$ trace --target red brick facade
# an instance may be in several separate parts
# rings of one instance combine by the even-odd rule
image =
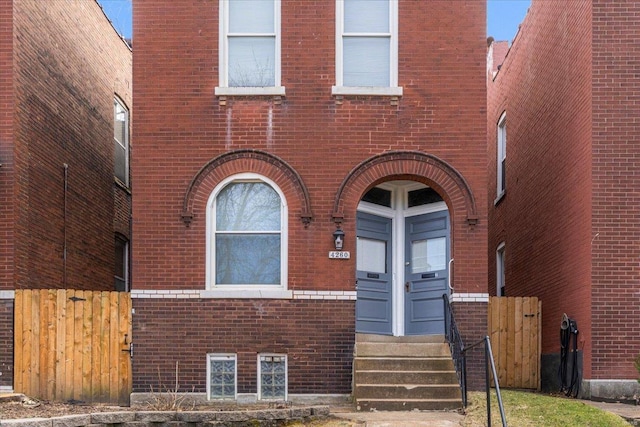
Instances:
[[[256,353],[282,351],[289,356],[289,392],[294,393],[343,393],[351,391],[351,350],[354,339],[354,301],[348,295],[355,295],[355,260],[331,260],[326,255],[333,247],[332,234],[339,223],[346,234],[345,249],[355,254],[355,219],[357,203],[368,189],[387,180],[412,180],[434,187],[447,203],[452,220],[451,256],[455,258],[455,292],[486,294],[486,170],[485,3],[478,1],[447,1],[399,2],[398,33],[398,83],[403,89],[402,97],[331,95],[335,79],[335,4],[303,1],[281,2],[282,86],[286,87],[286,96],[216,97],[214,91],[218,83],[218,2],[180,2],[161,0],[134,3],[135,85],[136,114],[134,127],[133,176],[135,182],[133,263],[135,342],[141,341],[133,361],[135,390],[148,391],[159,386],[151,361],[160,360],[170,366],[177,360],[191,371],[181,383],[203,391],[206,353],[238,352],[240,392],[255,392]],[[240,172],[253,172],[268,178],[281,189],[288,204],[288,292],[312,291],[316,300],[251,300],[199,298],[206,289],[206,208],[211,192],[225,179]],[[195,299],[153,297],[153,293],[194,292]],[[316,325],[312,334],[303,325]]]
[[[136,379],[133,392],[147,392],[161,384],[166,386],[175,384],[175,364],[179,361],[179,382],[187,391],[206,392],[206,354],[214,351],[218,353],[238,353],[238,393],[254,393],[256,389],[257,353],[288,354],[289,374],[289,393],[314,394],[350,393],[353,355],[354,324],[343,319],[354,319],[354,301],[282,300],[208,300],[173,299],[170,304],[161,299],[134,299],[135,319],[135,353]]]
[[[573,2],[570,6],[562,1],[533,0],[527,16],[500,70],[488,88],[489,220],[489,290],[496,293],[496,249],[500,243],[505,242],[506,296],[539,296],[543,307],[542,355],[559,354],[559,331],[563,313],[576,320],[579,328],[579,349],[583,354],[582,378],[588,382],[637,379],[632,359],[640,353],[638,337],[637,240],[640,226],[632,219],[637,217],[634,195],[639,187],[635,174],[639,128],[636,122],[637,108],[632,98],[639,88],[632,64],[639,56],[640,30],[631,17],[640,10],[640,3],[619,1]],[[504,111],[507,118],[506,192],[496,203],[496,143],[497,121]]]
[[[0,139],[0,184],[3,231],[0,246],[0,291],[6,296],[16,289],[63,288],[114,290],[114,234],[116,230],[130,239],[130,192],[114,182],[114,96],[120,97],[128,107],[132,107],[131,50],[115,31],[96,1],[48,2],[30,0],[4,3],[0,6]],[[0,316],[0,336],[12,329],[12,317]],[[5,355],[3,345],[0,366],[12,362],[12,355]],[[10,376],[2,375],[0,385],[11,386]]]

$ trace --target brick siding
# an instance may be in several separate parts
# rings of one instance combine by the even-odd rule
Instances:
[[[619,1],[575,2],[570,7],[563,1],[534,0],[502,67],[488,91],[489,219],[489,290],[495,295],[495,252],[499,242],[506,242],[506,296],[538,296],[542,302],[543,322],[542,353],[549,354],[559,353],[559,330],[563,312],[576,320],[579,328],[579,346],[584,356],[583,379],[636,379],[632,359],[640,353],[637,280],[639,266],[637,238],[640,233],[635,196],[639,184],[635,174],[640,128],[636,123],[637,109],[632,98],[639,88],[632,64],[639,57],[640,32],[637,25],[630,25],[631,17],[640,11],[640,3]],[[506,195],[494,208],[496,169],[496,123],[501,113],[507,111],[507,166]]]
[[[216,184],[238,172],[258,172],[276,183],[283,192],[288,205],[288,290],[355,291],[355,256],[348,260],[329,260],[326,253],[333,249],[334,213],[337,204],[346,236],[344,249],[355,253],[355,217],[357,203],[366,190],[380,182],[403,179],[419,181],[438,189],[450,206],[456,291],[486,293],[486,162],[485,3],[476,1],[440,1],[399,3],[399,83],[405,93],[399,99],[375,96],[331,96],[331,86],[335,84],[335,2],[286,1],[282,5],[282,85],[286,87],[286,97],[216,97],[213,92],[218,84],[218,2],[192,2],[185,4],[167,0],[133,3],[136,60],[134,66],[134,96],[136,100],[133,159],[134,201],[133,281],[135,290],[205,290],[206,251],[206,203]],[[261,349],[288,348],[245,336],[247,331],[257,335],[264,327],[268,338],[279,327],[278,335],[290,342],[290,392],[346,392],[350,391],[351,342],[355,319],[351,303],[254,300],[250,301],[201,300],[189,306],[194,314],[225,307],[225,327],[232,328],[218,339],[188,335],[194,326],[211,335],[221,323],[209,317],[198,327],[187,309],[184,320],[164,324],[166,315],[177,305],[164,299],[148,314],[133,316],[135,339],[146,341],[138,347],[134,370],[136,390],[147,391],[158,375],[151,361],[178,342],[189,351],[188,379],[202,389],[204,382],[204,355],[230,338],[240,358],[243,391],[255,392],[255,353]],[[338,348],[324,335],[321,347],[299,324],[313,325],[320,318],[324,322],[339,322]],[[306,187],[312,219],[308,225],[300,217],[304,202],[293,177],[275,164],[284,162]],[[258,318],[253,314],[258,306],[288,308],[276,317]],[[314,347],[312,370],[305,376],[297,358],[311,357],[303,348]],[[387,153],[390,160],[367,169],[362,164]],[[188,226],[181,220],[186,198],[193,214]],[[207,165],[225,155],[237,157],[208,170]],[[433,168],[423,159],[429,154],[447,166]],[[476,225],[468,224],[468,204],[474,204]],[[292,311],[300,312],[294,327],[285,326]],[[250,150],[266,153],[279,161],[262,160]],[[161,331],[149,333],[153,324],[165,325]],[[469,188],[472,201],[466,200],[462,188]],[[191,200],[188,189],[194,181],[196,187]],[[170,357],[162,367],[172,372]],[[344,199],[335,201],[342,187]]]
[[[135,350],[133,361],[134,392],[148,392],[174,387],[176,361],[179,365],[179,381],[182,391],[206,392],[206,353],[237,353],[238,393],[257,393],[257,353],[278,353],[288,355],[288,393],[322,394],[337,393],[350,393],[355,334],[353,321],[355,306],[353,301],[281,300],[237,300],[133,299]]]
[[[500,71],[488,91],[489,218],[491,230],[489,240],[489,290],[494,296],[496,291],[496,249],[501,242],[505,242],[505,287],[507,296],[538,296],[542,302],[542,353],[559,352],[559,330],[563,312],[576,319],[580,328],[581,347],[590,347],[590,302],[589,277],[591,232],[589,207],[591,192],[589,130],[590,104],[590,59],[588,45],[589,14],[584,2],[570,8],[560,1],[539,2],[533,3]],[[506,110],[507,130],[506,193],[494,209],[493,202],[496,198],[496,138],[497,120]],[[573,22],[571,26],[556,26],[559,16],[563,22]],[[539,49],[549,43],[554,43],[555,49]]]
[[[60,288],[107,290],[114,289],[114,232],[118,231],[129,237],[131,204],[129,192],[118,188],[114,183],[113,100],[116,94],[131,108],[132,102],[131,72],[132,52],[110,24],[97,2],[92,0],[46,1],[4,1],[0,6],[0,157],[0,230],[0,292],[17,289]],[[12,387],[13,351],[13,300],[0,300],[0,386]],[[67,188],[65,214],[65,174]]]
[[[638,379],[638,374],[631,361],[640,354],[640,295],[638,287],[640,247],[639,198],[640,178],[636,172],[640,166],[640,125],[637,121],[640,112],[635,100],[640,93],[636,64],[640,57],[640,26],[634,17],[640,13],[640,2],[610,1],[595,0],[593,4],[592,38],[593,42],[592,77],[592,140],[592,236],[591,302],[593,347],[591,355],[592,379]]]
[[[455,319],[465,346],[469,346],[477,342],[482,339],[487,335],[487,303],[453,302],[452,306]],[[467,352],[467,359],[466,363],[467,375],[467,384],[468,390],[479,390],[484,391],[486,383],[485,379],[486,369],[484,346],[479,346]]]
[[[0,201],[0,250],[0,290],[13,290],[14,278],[13,266],[15,261],[14,254],[14,208],[12,203],[14,192],[14,187],[12,179],[14,169],[13,165],[14,115],[7,112],[13,111],[14,107],[12,74],[13,70],[13,57],[12,53],[13,41],[13,9],[12,2],[3,2],[0,6],[0,113],[0,164]]]
[[[114,266],[114,180],[113,97],[117,94],[131,107],[131,52],[113,29],[95,1],[54,2],[26,1],[14,3],[15,43],[13,47],[15,62],[13,73],[15,104],[14,142],[15,163],[8,166],[15,182],[15,209],[17,221],[11,226],[15,231],[15,288],[49,288],[112,289]],[[67,164],[68,187],[65,213],[65,164]],[[65,238],[67,243],[66,264],[63,255]],[[122,220],[128,224],[128,212]],[[127,230],[128,226],[117,225]]]
[[[0,387],[13,388],[13,357],[14,341],[13,332],[14,304],[13,300],[4,299],[0,299]]]

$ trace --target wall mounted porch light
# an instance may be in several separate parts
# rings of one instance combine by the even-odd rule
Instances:
[[[345,234],[343,230],[342,231],[339,227],[335,230],[333,234],[335,249],[336,251],[340,251],[343,249],[344,239]]]

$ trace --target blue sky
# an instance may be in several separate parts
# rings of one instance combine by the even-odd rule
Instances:
[[[511,41],[517,32],[518,26],[522,21],[530,4],[530,0],[487,0],[487,35],[492,36],[497,40],[506,40]],[[131,24],[132,6],[132,0],[98,0],[115,27],[124,37],[130,38],[132,34]]]

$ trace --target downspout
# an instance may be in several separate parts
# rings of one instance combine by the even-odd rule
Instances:
[[[64,197],[63,220],[63,289],[67,289],[67,214],[68,174],[68,164],[64,162],[63,166],[64,170]]]

